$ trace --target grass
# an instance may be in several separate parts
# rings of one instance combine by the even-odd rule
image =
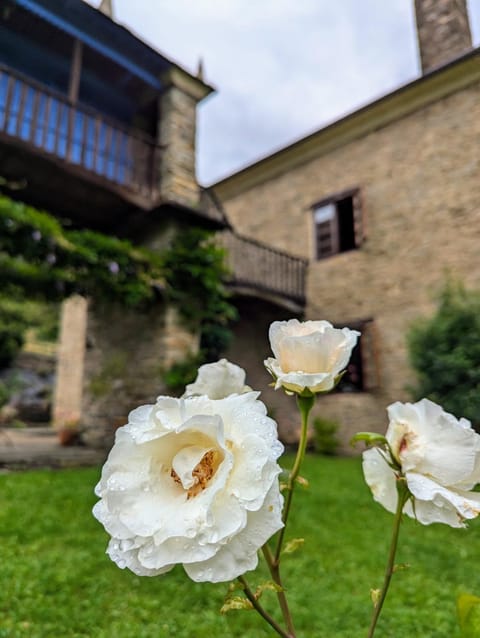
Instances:
[[[228,586],[190,583],[180,566],[165,576],[144,579],[117,568],[104,553],[108,537],[90,512],[95,499],[92,492],[100,471],[96,469],[27,472],[0,476],[0,638],[147,638],[208,636],[212,638],[263,638],[274,634],[253,611],[232,612],[226,616],[218,615]],[[284,556],[284,578],[300,638],[364,638],[371,611],[369,591],[381,584],[393,517],[374,504],[362,478],[359,460],[307,457],[302,474],[310,480],[309,490],[298,489],[287,538],[303,536],[306,544],[295,554]],[[480,594],[480,526],[475,520],[467,530],[455,530],[439,525],[423,527],[408,519],[402,524],[398,561],[410,566],[395,573],[392,586],[377,632],[378,638],[458,638],[454,598],[462,591]],[[267,591],[262,599],[276,613],[275,595]]]

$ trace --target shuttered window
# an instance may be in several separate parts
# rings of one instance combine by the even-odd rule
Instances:
[[[313,206],[315,249],[315,259],[321,259],[341,252],[345,252],[359,247],[362,243],[364,234],[360,191],[356,189],[333,196]]]
[[[349,323],[348,327],[358,330],[361,334],[353,351],[345,374],[337,387],[337,391],[345,393],[352,392],[372,391],[378,388],[380,375],[379,368],[379,352],[377,327],[373,319],[370,319],[362,321]]]

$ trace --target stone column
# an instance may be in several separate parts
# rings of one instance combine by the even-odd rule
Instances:
[[[472,41],[466,0],[415,0],[415,9],[417,29],[417,35],[420,52],[421,64],[423,73],[430,71],[465,53],[472,48]]]
[[[180,204],[192,208],[199,207],[199,189],[196,177],[196,107],[199,101],[212,92],[212,88],[179,68],[174,67],[162,78],[165,88],[159,99],[159,107],[158,142],[160,150],[159,172],[157,176],[158,188],[163,201]]]
[[[166,308],[165,318],[163,343],[164,353],[164,365],[167,369],[175,363],[177,363],[189,356],[197,354],[199,350],[199,332],[192,332],[183,325],[176,308],[172,306]]]
[[[56,375],[53,403],[53,423],[55,427],[59,427],[76,424],[80,421],[82,412],[82,394],[86,341],[87,317],[87,301],[83,296],[75,295],[63,302],[62,306],[59,345],[57,358]]]

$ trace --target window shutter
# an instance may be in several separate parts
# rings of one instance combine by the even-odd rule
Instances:
[[[360,329],[362,334],[361,338],[362,342],[361,347],[362,359],[363,389],[367,391],[377,389],[380,385],[379,349],[378,336],[378,331],[377,326],[374,320],[364,322]]]
[[[315,226],[317,259],[329,256],[337,253],[339,249],[338,224],[338,217],[335,211],[331,218],[321,221],[316,221]]]
[[[362,205],[362,200],[360,191],[356,191],[352,196],[353,214],[354,233],[355,243],[356,248],[360,247],[363,242],[364,238],[364,230],[365,232]]]

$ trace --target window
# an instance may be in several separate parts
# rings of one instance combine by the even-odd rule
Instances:
[[[316,259],[321,259],[341,252],[345,252],[359,247],[362,242],[363,237],[362,220],[359,190],[355,189],[331,197],[318,203],[313,206],[315,253]]]
[[[372,319],[362,321],[348,324],[348,327],[358,330],[361,334],[353,351],[346,371],[336,389],[338,392],[345,393],[360,392],[373,390],[379,386],[378,342],[376,326]]]

